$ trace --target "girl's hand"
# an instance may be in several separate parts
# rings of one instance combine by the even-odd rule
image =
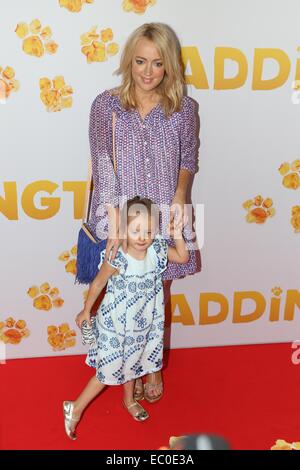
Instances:
[[[76,325],[81,329],[82,323],[84,320],[87,320],[88,324],[91,325],[90,314],[91,313],[85,310],[83,310],[76,316],[75,321]]]

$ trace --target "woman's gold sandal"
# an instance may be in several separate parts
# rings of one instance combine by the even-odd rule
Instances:
[[[137,378],[135,381],[134,392],[134,399],[137,401],[143,400],[144,398],[144,390],[143,383],[141,378]]]
[[[161,399],[161,398],[163,394],[163,383],[162,381],[158,383],[152,383],[146,382],[144,385],[144,398],[150,403],[154,403]],[[160,393],[156,396],[152,395],[153,390],[156,390]]]
[[[128,407],[123,400],[123,406],[136,421],[140,421],[140,422],[144,421],[149,418],[149,415],[147,411],[136,401],[130,405]],[[132,414],[129,410],[135,406],[139,407],[138,408],[138,411],[134,414]]]
[[[66,433],[71,440],[76,440],[77,438],[75,431],[76,425],[80,419],[80,417],[74,417],[73,414],[73,410],[74,406],[73,402],[69,401],[64,401],[63,404],[64,421],[65,429]]]

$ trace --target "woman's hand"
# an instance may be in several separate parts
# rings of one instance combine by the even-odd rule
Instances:
[[[114,260],[115,257],[119,247],[123,242],[123,240],[119,238],[108,238],[107,241],[105,256],[105,261],[111,260],[110,261]]]
[[[171,203],[170,214],[170,221],[169,230],[173,231],[174,227],[174,222],[175,214],[178,213],[177,217],[182,218],[184,218],[184,208],[186,203],[186,199],[185,195],[179,193],[175,193],[175,195]]]
[[[76,316],[75,321],[76,325],[81,329],[82,323],[84,320],[87,320],[88,324],[91,325],[90,314],[90,312],[85,310],[83,310]]]

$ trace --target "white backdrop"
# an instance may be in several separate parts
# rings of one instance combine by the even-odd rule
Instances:
[[[0,22],[0,88],[4,81],[15,89],[0,103],[1,167],[1,279],[0,334],[8,358],[77,354],[86,351],[73,318],[82,309],[84,286],[74,285],[74,274],[65,271],[68,260],[71,271],[77,256],[69,251],[76,245],[81,216],[80,211],[89,155],[88,120],[91,103],[98,93],[119,84],[119,78],[111,74],[118,66],[121,50],[129,34],[142,23],[156,21],[168,23],[178,34],[187,61],[186,74],[189,95],[198,101],[201,123],[200,166],[193,185],[193,203],[204,204],[205,218],[201,273],[172,283],[173,319],[171,330],[171,348],[292,341],[298,339],[300,298],[299,291],[299,220],[300,190],[298,184],[300,154],[298,136],[300,107],[292,99],[292,82],[300,76],[298,60],[300,3],[295,0],[284,2],[263,1],[241,2],[237,0],[204,0],[137,2],[115,0],[84,3],[80,12],[71,12],[57,0],[14,0],[2,2]],[[102,38],[112,54],[104,61],[88,63],[81,49],[80,37],[94,26],[100,31],[111,27],[114,37]],[[67,108],[48,112],[40,97],[39,80],[44,77],[51,80],[61,75],[74,93],[64,87]],[[41,32],[37,23],[32,24],[33,33],[21,27],[15,32],[18,23],[30,24],[33,19],[40,20],[42,27],[50,26],[56,46],[50,42],[47,47],[55,53],[35,57],[21,50],[23,41],[32,35],[47,43],[47,30]],[[220,53],[234,48],[242,61],[225,60],[224,77],[228,79],[240,74],[240,85],[227,80],[220,85],[222,75]],[[260,90],[258,57],[264,49],[276,49],[275,55],[279,60],[268,58],[264,61],[260,79],[265,83]],[[251,224],[243,203],[262,195],[265,206],[257,198]],[[127,11],[133,4],[149,3],[144,12]],[[280,74],[282,84],[270,80]],[[65,262],[57,258],[67,250]],[[295,220],[291,224],[291,213],[294,206]],[[32,50],[29,38],[26,50]],[[68,0],[65,4],[79,3]]]

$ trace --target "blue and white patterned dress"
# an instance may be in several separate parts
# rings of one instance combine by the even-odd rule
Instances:
[[[158,233],[147,251],[146,257],[142,260],[137,260],[127,253],[126,255],[120,246],[114,260],[108,262],[120,271],[117,275],[113,275],[109,278],[105,296],[96,315],[96,321],[94,325],[94,332],[96,336],[96,342],[90,346],[86,360],[86,364],[96,369],[96,376],[100,382],[109,385],[117,385],[162,369],[164,322],[164,296],[162,278],[162,274],[167,267],[167,258],[168,244]],[[105,257],[105,249],[101,254],[99,269]]]

